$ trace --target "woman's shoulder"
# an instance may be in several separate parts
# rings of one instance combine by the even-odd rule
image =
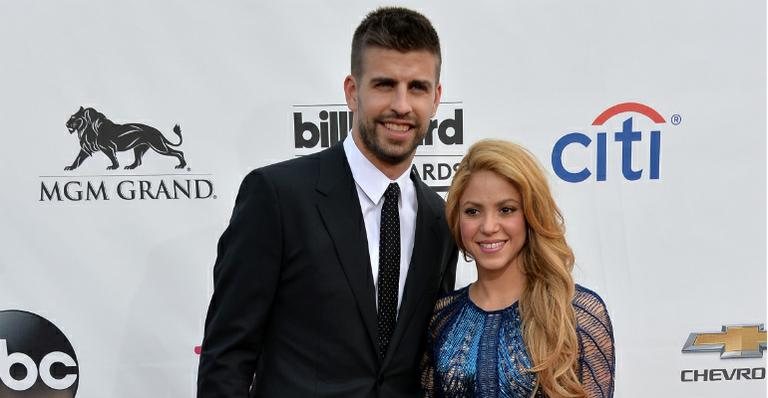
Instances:
[[[595,332],[600,332],[612,334],[612,326],[606,305],[603,299],[594,291],[583,286],[577,284],[574,297],[572,304],[575,312],[577,324],[581,330],[585,330]]]
[[[575,293],[573,301],[573,306],[590,307],[599,307],[605,309],[606,306],[604,300],[597,293],[590,289],[576,283],[575,288]]]
[[[434,310],[434,313],[438,313],[462,303],[467,299],[468,285],[459,289],[443,294],[437,299]]]
[[[468,303],[467,292],[467,287],[465,287],[454,291],[444,294],[438,298],[435,304],[433,313],[429,323],[428,336],[430,341],[435,341],[442,332],[445,327],[452,323],[456,318],[456,314],[460,313],[463,306]]]

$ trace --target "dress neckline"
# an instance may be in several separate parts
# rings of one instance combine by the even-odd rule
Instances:
[[[470,298],[469,293],[469,287],[471,284],[464,287],[462,293],[465,299],[470,305],[472,307],[481,313],[488,315],[504,313],[505,312],[514,310],[516,311],[519,301],[517,300],[508,306],[497,310],[486,310],[480,307]]]

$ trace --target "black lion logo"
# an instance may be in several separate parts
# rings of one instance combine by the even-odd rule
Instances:
[[[134,163],[124,167],[127,169],[133,169],[140,165],[142,157],[149,148],[162,155],[173,156],[179,160],[179,164],[174,168],[179,169],[186,166],[183,152],[172,148],[181,145],[183,141],[179,124],[174,126],[173,130],[180,140],[177,144],[172,143],[165,138],[162,133],[153,127],[137,123],[117,124],[108,119],[101,113],[92,108],[81,108],[68,119],[66,126],[70,133],[77,132],[81,149],[74,161],[70,166],[65,167],[65,170],[73,170],[80,166],[92,153],[102,151],[113,163],[106,169],[111,170],[119,168],[119,164],[116,157],[117,152],[133,149],[135,157]]]

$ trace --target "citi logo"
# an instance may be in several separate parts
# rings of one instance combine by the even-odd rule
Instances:
[[[48,320],[30,312],[14,310],[0,311],[0,397],[28,396],[33,397],[74,397],[77,391],[79,374],[78,365],[73,348],[62,332]]]
[[[659,180],[661,173],[661,126],[667,122],[655,109],[643,104],[634,102],[626,102],[609,107],[594,119],[591,126],[603,126],[607,121],[615,116],[629,112],[639,114],[656,124],[650,131],[644,132],[636,127],[639,124],[632,115],[623,120],[620,130],[613,132],[612,136],[604,129],[593,136],[596,142],[593,148],[593,138],[583,132],[571,132],[561,137],[555,142],[551,155],[551,164],[556,175],[564,181],[575,183],[583,182],[593,176],[596,181],[606,181],[609,174],[609,154],[618,154],[617,159],[610,164],[614,165],[611,175],[619,172],[616,168],[620,163],[620,173],[625,180],[632,181],[640,180],[644,177],[650,180]],[[572,160],[580,155],[577,151],[586,150],[593,149],[595,163],[587,164]],[[635,152],[647,152],[649,156],[645,159],[633,159]],[[673,124],[680,124],[680,115],[673,115],[671,119]],[[645,164],[644,168],[635,168],[634,164]],[[644,145],[643,151],[635,151],[636,148]],[[613,138],[611,145],[609,145],[609,137]],[[609,146],[614,146],[615,150],[609,150]]]
[[[353,126],[353,113],[347,109],[345,104],[322,104],[320,105],[294,105],[292,117],[294,148],[298,150],[312,149],[312,151],[301,153],[306,154],[329,147],[344,139]],[[434,146],[438,145],[453,146],[464,144],[463,123],[463,109],[451,106],[457,103],[446,102],[441,104],[441,108],[447,107],[452,109],[453,113],[448,115],[443,112],[438,114],[444,117],[431,120],[425,137],[420,144],[424,146]]]

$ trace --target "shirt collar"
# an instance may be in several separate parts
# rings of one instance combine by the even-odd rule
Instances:
[[[395,182],[400,186],[401,191],[406,187],[406,183],[410,180],[411,163],[404,173],[395,180],[391,180],[370,162],[361,152],[354,141],[350,132],[345,139],[343,145],[346,156],[355,182],[362,190],[371,202],[375,203],[379,202],[390,183]]]

